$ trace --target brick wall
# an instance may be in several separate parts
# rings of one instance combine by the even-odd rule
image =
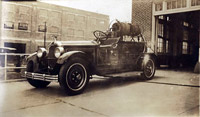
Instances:
[[[154,0],[133,0],[132,3],[132,23],[137,24],[139,24],[142,30],[144,36],[148,42],[151,41],[152,21],[152,1]]]
[[[91,12],[76,9],[49,4],[45,3],[37,2],[2,2],[2,15],[0,14],[2,18],[1,29],[2,34],[1,39],[1,43],[7,42],[26,43],[26,52],[28,53],[32,52],[36,50],[38,46],[42,46],[43,44],[44,32],[41,31],[44,29],[44,22],[48,23],[47,24],[47,41],[53,41],[52,35],[56,35],[60,41],[73,40],[91,40],[95,37],[91,33],[95,30],[106,30],[108,26],[109,22],[109,17],[106,15],[99,14]]]

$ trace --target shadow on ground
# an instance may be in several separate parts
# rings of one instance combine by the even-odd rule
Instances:
[[[88,85],[83,93],[86,94],[94,91],[105,90],[111,88],[117,87],[121,87],[134,84],[134,83],[145,82],[147,81],[143,80],[142,80],[140,76],[132,76],[124,77],[120,76],[117,76],[113,77],[102,77],[94,78],[89,81]],[[46,88],[40,89],[34,88],[34,87],[28,90],[26,90],[26,92],[37,93],[39,93],[51,96],[67,96],[67,94],[63,91],[59,85],[59,83],[52,83]],[[166,77],[155,76],[154,79],[157,79],[164,78]]]

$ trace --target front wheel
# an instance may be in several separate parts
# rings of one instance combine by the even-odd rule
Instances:
[[[59,80],[60,86],[64,89],[66,93],[70,95],[74,95],[82,93],[87,85],[87,84],[89,80],[89,76],[87,70],[88,72],[87,66],[84,61],[85,60],[79,59],[75,59],[71,60],[66,63],[61,67],[59,75]]]
[[[153,59],[149,58],[148,60],[144,61],[143,68],[142,78],[146,80],[151,80],[154,76],[156,68],[155,63]]]
[[[27,82],[28,80],[29,84],[36,88],[44,88],[46,87],[51,83],[47,81],[36,80],[28,78],[27,77]],[[33,66],[34,68],[33,63],[34,62],[28,62],[26,69],[27,72],[33,72],[33,68],[34,70]]]
[[[51,83],[47,81],[36,80],[28,78],[27,79],[27,80],[29,83],[30,84],[34,87],[37,88],[44,88],[46,87]]]

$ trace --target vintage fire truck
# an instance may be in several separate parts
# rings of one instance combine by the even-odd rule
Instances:
[[[50,44],[48,48],[41,48],[34,53],[27,57],[27,68],[25,72],[25,76],[28,82],[33,86],[37,88],[42,88],[46,87],[53,81],[59,82],[60,85],[64,90],[67,94],[72,95],[79,94],[83,92],[92,76],[93,75],[97,75],[104,76],[116,73],[128,72],[133,71],[141,71],[141,78],[148,80],[152,79],[154,76],[156,68],[156,56],[153,52],[148,54],[147,49],[146,42],[141,33],[141,31],[138,25],[116,21],[109,29],[109,30],[105,32],[97,30],[93,32],[95,39],[91,41],[67,41],[63,42],[55,41]]]

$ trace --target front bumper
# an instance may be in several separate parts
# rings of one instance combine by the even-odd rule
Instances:
[[[38,73],[34,73],[25,71],[24,74],[25,77],[28,78],[38,80],[46,81],[50,81],[50,82],[54,81],[58,82],[58,75],[50,75]]]

